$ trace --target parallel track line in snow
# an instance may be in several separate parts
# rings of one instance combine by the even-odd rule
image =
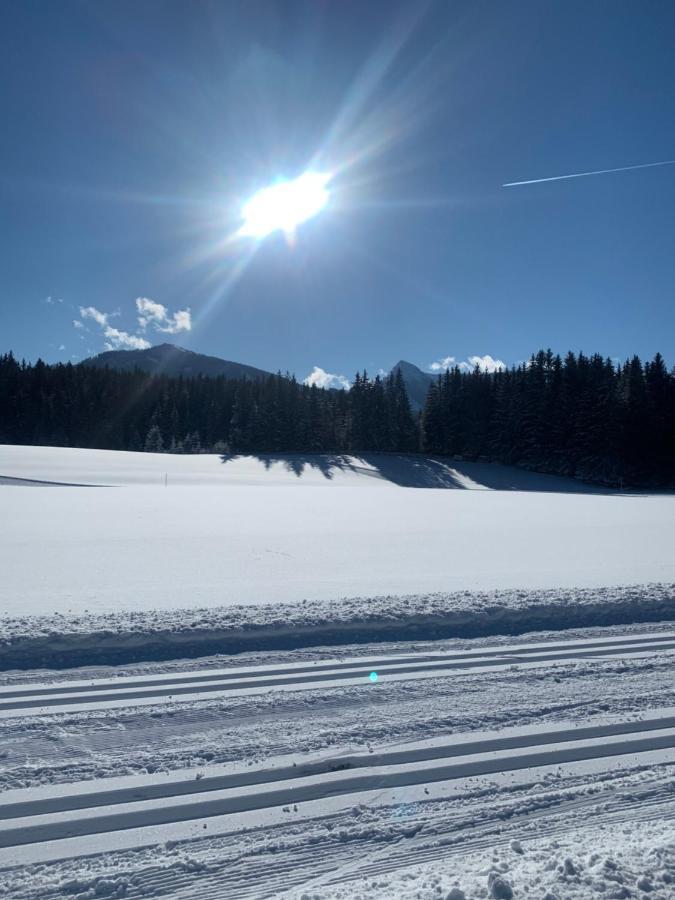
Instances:
[[[323,671],[288,669],[281,674],[279,669],[273,676],[264,671],[260,674],[231,671],[215,676],[213,681],[186,679],[159,680],[155,678],[120,685],[110,681],[100,685],[94,681],[91,685],[34,687],[24,690],[0,691],[0,715],[21,710],[43,710],[89,704],[132,704],[141,700],[194,696],[209,693],[234,694],[250,690],[287,689],[304,689],[339,682],[360,683],[368,679],[372,671],[376,671],[379,678],[407,676],[414,677],[441,677],[445,671],[565,662],[578,659],[623,657],[659,651],[675,651],[675,637],[665,638],[660,637],[647,640],[627,641],[611,645],[594,643],[586,646],[571,644],[562,650],[558,644],[554,651],[543,647],[488,651],[477,657],[466,655],[459,658],[446,655],[433,661],[409,662],[409,656],[402,665],[389,658],[383,666],[382,660],[366,660],[356,664],[335,664]]]
[[[115,790],[89,791],[43,799],[3,804],[0,794],[0,820],[117,805],[132,802],[156,800],[207,793],[235,788],[251,787],[349,771],[395,766],[527,748],[570,742],[576,742],[675,729],[675,714],[650,718],[588,726],[577,726],[541,732],[498,736],[477,740],[466,740],[463,734],[454,743],[414,745],[384,752],[364,754],[348,754],[293,766],[288,766],[207,777],[196,781],[194,776],[182,781],[174,781]]]
[[[505,657],[511,658],[533,654],[565,652],[571,649],[582,651],[629,648],[638,645],[646,650],[651,646],[675,642],[675,633],[662,633],[593,640],[583,640],[515,646],[503,646],[470,651],[451,651],[433,654],[404,654],[397,656],[338,660],[280,667],[265,665],[256,670],[250,668],[215,670],[195,675],[188,672],[178,675],[157,675],[103,679],[85,683],[64,683],[53,685],[22,687],[17,688],[0,686],[0,700],[38,695],[85,693],[146,687],[156,685],[160,687],[252,678],[338,672],[344,670],[371,671],[404,664],[416,665],[434,662],[447,662]]]
[[[658,723],[651,723],[651,731],[574,741],[572,728],[565,742],[554,747],[534,743],[521,753],[503,750],[466,754],[449,763],[439,758],[380,766],[371,772],[346,771],[315,775],[225,789],[217,797],[208,797],[199,781],[192,782],[192,792],[182,797],[172,795],[153,800],[128,801],[131,808],[118,812],[109,812],[109,798],[100,799],[101,805],[82,811],[78,805],[63,812],[45,813],[41,800],[32,804],[32,815],[15,816],[0,823],[0,847],[7,848],[36,843],[195,820],[200,821],[214,816],[272,808],[370,791],[412,786],[586,760],[608,759],[615,756],[675,748],[675,727],[663,728]],[[456,755],[456,748],[450,746],[447,755],[449,759]],[[43,821],[34,821],[37,816],[44,816]],[[25,807],[14,812],[29,812]]]

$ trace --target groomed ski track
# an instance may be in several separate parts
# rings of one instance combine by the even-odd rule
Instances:
[[[546,724],[491,731],[476,730],[383,746],[369,752],[322,752],[303,757],[299,763],[287,755],[256,766],[240,762],[201,771],[179,770],[151,777],[138,775],[10,790],[0,794],[0,868],[43,863],[172,842],[231,835],[290,822],[296,825],[347,813],[355,808],[420,808],[478,786],[512,786],[563,772],[569,777],[620,773],[675,765],[675,705],[622,716],[613,714],[604,722]],[[482,673],[584,662],[632,659],[675,652],[675,632],[665,632],[482,648],[457,652],[375,655],[371,657],[264,666],[40,684],[7,685],[0,689],[0,720],[59,715],[71,709],[136,707],[159,702],[173,704],[218,695],[321,689],[357,684],[375,692],[388,682],[452,677],[454,672]],[[672,786],[662,786],[635,813],[644,816],[674,812]],[[265,896],[262,885],[244,879],[227,896]],[[627,801],[612,793],[611,814],[621,815]],[[324,863],[326,877],[343,858],[340,851]],[[194,891],[171,896],[210,896],[195,884]],[[462,846],[473,839],[471,829],[461,837]],[[388,853],[379,866],[395,866]],[[370,672],[377,672],[378,681],[369,683]],[[561,808],[570,809],[569,796]]]
[[[0,687],[0,718],[29,713],[60,712],[74,706],[93,708],[150,704],[168,698],[196,699],[201,695],[238,695],[276,690],[310,690],[315,687],[361,684],[375,674],[377,680],[406,680],[437,677],[451,670],[486,670],[517,665],[534,667],[591,658],[625,658],[658,651],[675,652],[675,632],[628,637],[510,646],[467,652],[452,652],[436,654],[409,654],[392,657],[361,658],[279,667],[263,665],[255,668],[222,669],[178,676],[160,675],[75,682],[36,684],[24,688]]]
[[[521,770],[594,761],[602,769],[629,764],[675,760],[675,708],[671,708],[643,721],[625,721],[597,727],[549,731],[526,730],[461,739],[442,744],[435,741],[371,756],[339,757],[290,769],[286,766],[201,779],[176,777],[150,786],[120,784],[116,789],[93,790],[90,783],[32,791],[42,797],[21,799],[22,792],[7,792],[0,801],[0,866],[16,865],[18,847],[28,847],[20,859],[34,862],[92,853],[90,837],[105,834],[107,848],[114,832],[113,847],[119,849],[154,843],[163,836],[152,832],[156,826],[180,826],[172,832],[184,839],[193,836],[195,828],[212,822],[210,835],[236,830],[241,821],[228,822],[236,814],[310,804],[309,815],[326,815],[326,802],[349,808],[378,794],[380,804],[401,802],[401,789],[433,785],[443,788],[453,781],[480,776],[514,773]]]

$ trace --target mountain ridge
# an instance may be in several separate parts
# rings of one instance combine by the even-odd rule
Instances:
[[[150,374],[189,378],[198,376],[258,380],[268,377],[270,372],[245,364],[195,352],[174,344],[164,343],[146,349],[108,350],[85,360],[80,364],[102,368],[107,367],[123,371],[141,370]],[[401,372],[412,409],[417,412],[423,408],[429,388],[435,376],[425,372],[411,362],[401,359],[391,368],[391,373]]]
[[[172,377],[196,377],[200,375],[210,377],[223,376],[230,379],[241,379],[258,380],[268,377],[271,373],[253,366],[195,352],[173,344],[165,343],[141,350],[116,350],[106,351],[86,360],[81,364],[102,368],[107,367],[124,371],[133,371],[137,369],[153,374],[162,374]]]

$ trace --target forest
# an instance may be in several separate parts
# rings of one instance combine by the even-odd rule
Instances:
[[[0,356],[0,443],[67,446],[182,453],[333,453],[402,452],[500,462],[618,487],[659,487],[675,485],[675,373],[668,370],[660,354],[644,364],[637,356],[619,365],[598,355],[568,354],[563,358],[549,351],[535,353],[526,364],[496,372],[448,370],[431,384],[424,409],[413,414],[400,370],[384,378],[357,372],[350,391],[320,389],[279,373],[260,380],[228,380],[221,377],[176,378],[88,366],[18,362],[11,353]]]

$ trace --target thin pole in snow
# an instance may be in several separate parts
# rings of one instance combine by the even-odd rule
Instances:
[[[169,486],[168,485],[168,473],[165,473],[165,487]]]

